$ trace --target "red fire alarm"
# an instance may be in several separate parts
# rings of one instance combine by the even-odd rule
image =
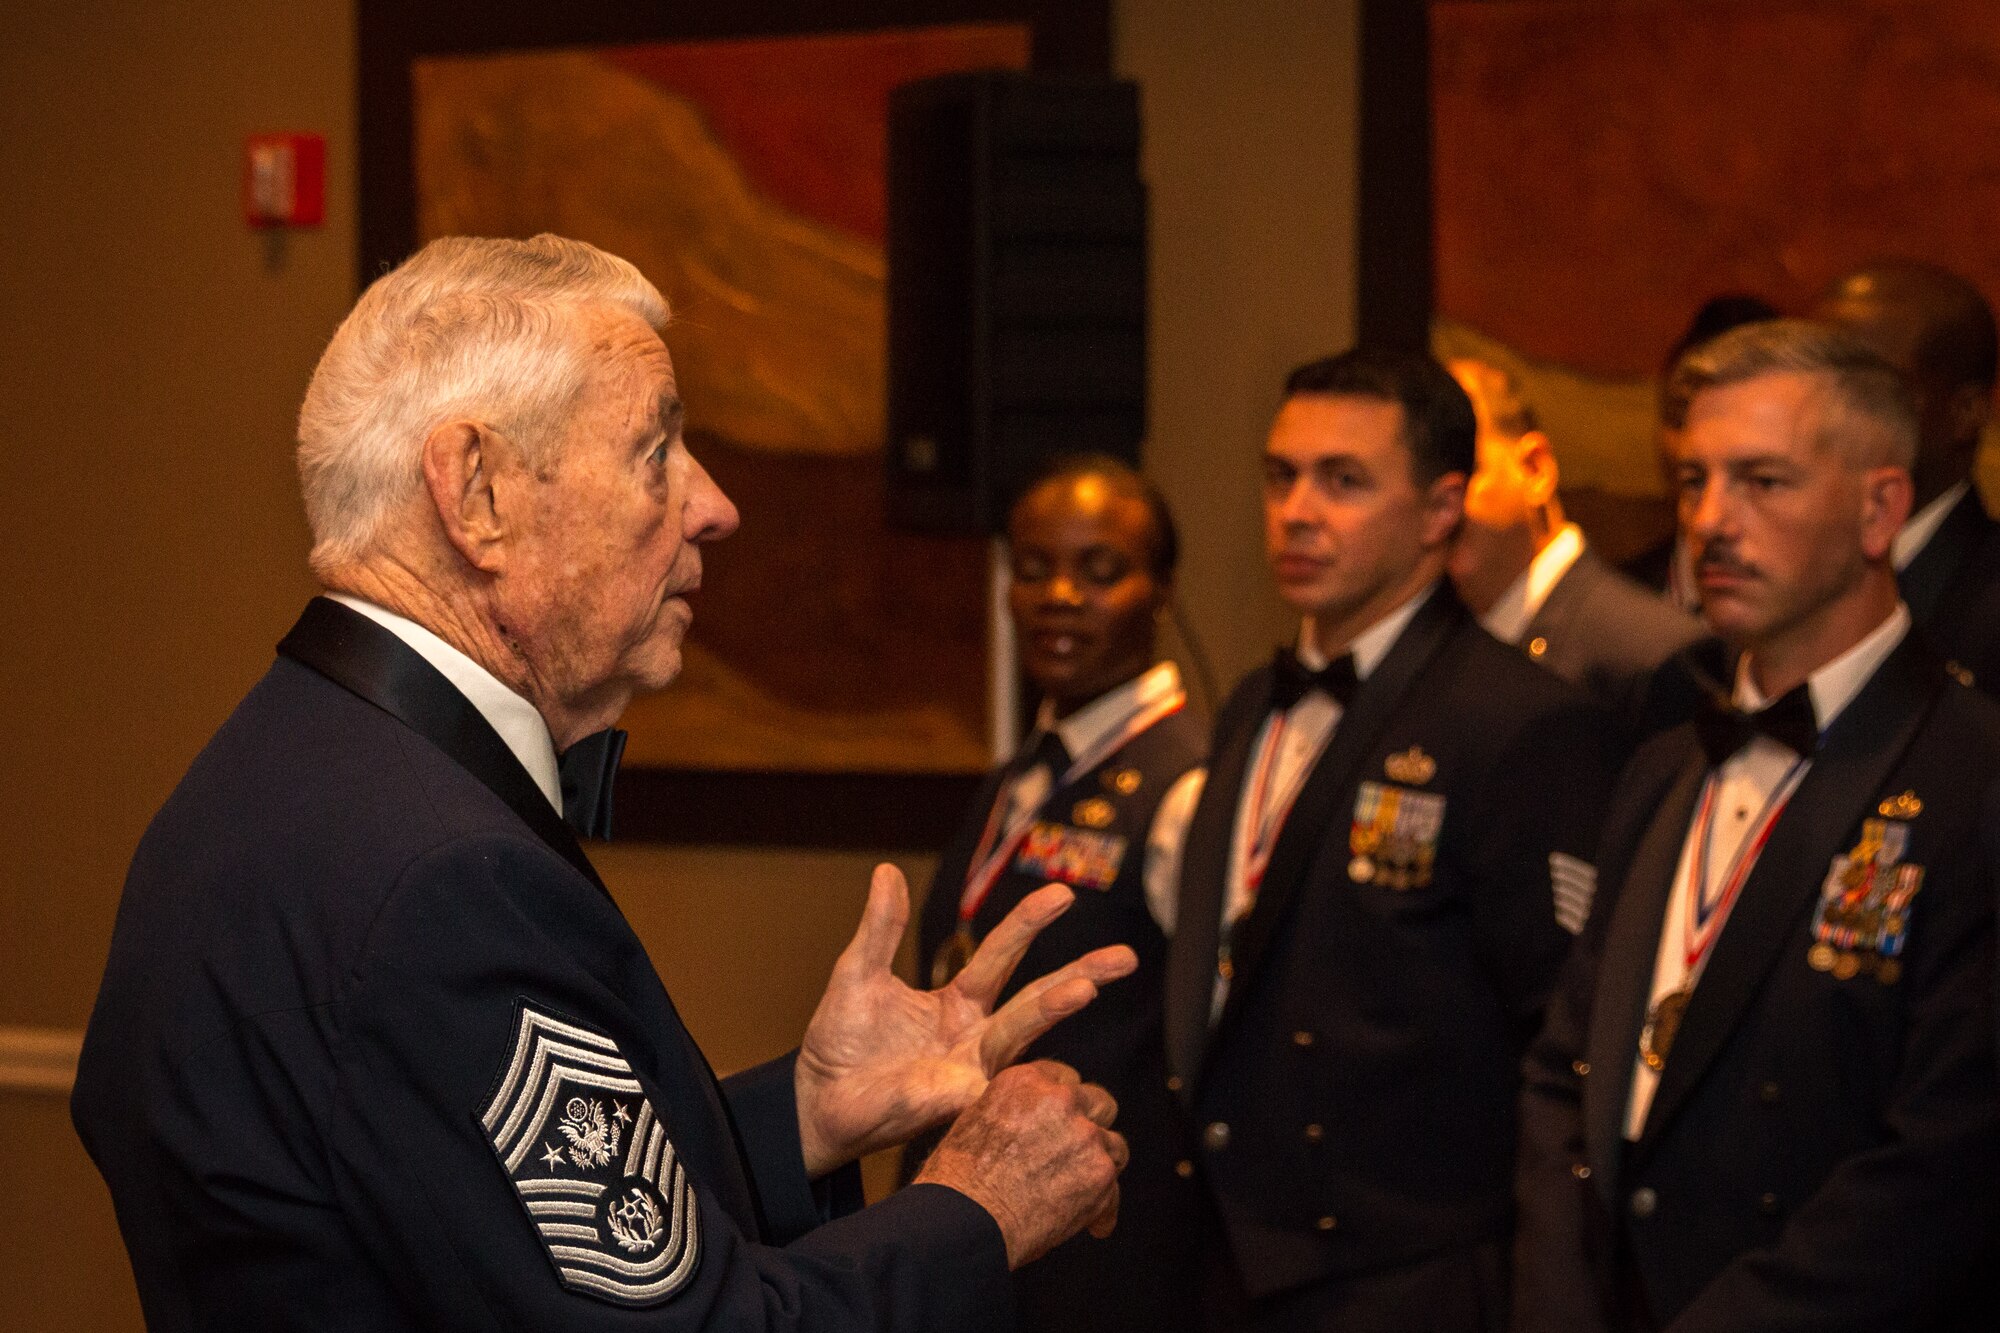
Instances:
[[[245,219],[251,226],[260,228],[314,226],[323,222],[325,193],[325,137],[315,133],[253,134],[246,139],[243,196]]]

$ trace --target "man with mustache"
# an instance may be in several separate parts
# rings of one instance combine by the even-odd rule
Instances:
[[[885,865],[797,1053],[718,1082],[571,829],[602,837],[605,817],[589,798],[617,761],[606,731],[633,696],[674,678],[706,545],[734,531],[737,511],[686,449],[662,297],[631,264],[581,243],[543,235],[526,241],[443,238],[370,286],[334,335],[306,391],[298,451],[316,573],[326,587],[279,646],[279,659],[218,732],[152,823],[134,859],[77,1077],[72,1114],[111,1189],[150,1328],[157,1330],[349,1329],[1002,1330],[1012,1326],[1008,1274],[1087,1225],[1110,1226],[1122,1153],[1110,1097],[1054,1063],[1004,1068],[1032,1039],[1134,965],[1127,949],[1099,950],[993,1005],[1015,962],[1073,895],[1054,885],[1023,898],[947,987],[919,993],[889,972],[908,913],[902,877]],[[860,1212],[854,1160],[956,1117],[913,1189]]]
[[[2000,524],[1988,516],[1972,480],[1973,465],[1990,412],[2000,341],[1991,307],[1973,284],[1937,266],[1906,261],[1885,261],[1864,266],[1838,278],[1819,299],[1813,317],[1845,329],[1909,377],[1916,391],[1919,426],[1912,514],[1891,549],[1899,585],[1919,630],[1979,687],[1990,693],[2000,689]]]
[[[1194,1187],[1174,1173],[1177,1118],[1164,1082],[1159,1000],[1174,886],[1162,881],[1163,856],[1149,845],[1159,811],[1185,810],[1198,792],[1205,729],[1189,712],[1175,663],[1154,660],[1155,625],[1170,598],[1179,542],[1166,503],[1152,483],[1115,458],[1060,459],[1016,500],[1008,521],[1009,605],[1023,671],[1043,696],[1035,727],[1014,758],[992,773],[940,863],[919,921],[918,965],[941,985],[1018,904],[1050,880],[1068,884],[1077,894],[1073,908],[1039,935],[1019,965],[1026,977],[1105,945],[1128,944],[1139,957],[1137,972],[1032,1045],[1027,1056],[1060,1061],[1113,1094],[1132,1157],[1120,1179],[1121,1223],[1110,1238],[1077,1237],[1016,1275],[1023,1330],[1155,1333],[1184,1325],[1195,1294],[1191,1244]],[[935,1139],[927,1137],[905,1149],[904,1176],[915,1176]]]
[[[1676,370],[1681,527],[1694,555],[1705,620],[1737,653],[1729,698],[1643,747],[1621,779],[1599,848],[1607,911],[1591,921],[1528,1062],[1521,1153],[1515,1325],[1518,1330],[1991,1329],[2000,1317],[1988,1271],[1995,1256],[2000,1124],[1992,1013],[1995,860],[1979,837],[2000,807],[2000,709],[1957,682],[1915,634],[1897,589],[1892,549],[1910,506],[1918,423],[1903,378],[1853,338],[1813,323],[1782,321],[1742,327],[1692,352]]]
[[[1611,771],[1615,726],[1578,692],[1483,631],[1443,577],[1474,461],[1475,415],[1461,387],[1429,356],[1362,348],[1301,367],[1290,376],[1263,455],[1266,547],[1282,598],[1302,617],[1297,644],[1239,684],[1216,721],[1207,782],[1184,840],[1177,919],[1167,967],[1166,1032],[1171,1083],[1197,1129],[1199,1146],[1182,1168],[1201,1183],[1205,1205],[1203,1326],[1211,1330],[1485,1330],[1503,1327],[1517,1070],[1560,962],[1589,909],[1596,824]]]

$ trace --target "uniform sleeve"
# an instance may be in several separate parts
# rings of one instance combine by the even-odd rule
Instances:
[[[1616,770],[1619,742],[1616,726],[1604,711],[1579,699],[1547,711],[1521,728],[1501,756],[1487,783],[1473,856],[1483,881],[1471,904],[1481,958],[1519,1026],[1523,1047],[1540,1025],[1543,1010],[1576,931],[1589,916],[1595,887],[1597,842]]]
[[[784,1246],[759,1243],[739,1161],[788,1226],[802,1221],[797,1140],[767,1069],[735,1091],[756,1127],[740,1142],[646,960],[630,947],[586,948],[592,913],[612,910],[563,862],[538,844],[494,839],[451,843],[413,863],[380,913],[345,993],[329,1013],[335,1066],[321,1130],[342,1215],[409,1304],[413,1324],[435,1329],[880,1330],[1004,1330],[1013,1317],[1003,1238],[992,1218],[961,1194],[935,1186],[904,1191],[881,1205],[811,1228]]]
[[[833,1218],[853,1213],[864,1205],[860,1164],[849,1163],[816,1182],[807,1175],[803,1159],[796,1103],[796,1050],[724,1080],[723,1087],[759,1199],[762,1215],[773,1239],[786,1242]]]
[[[1903,1056],[1887,1105],[1884,1141],[1841,1162],[1787,1220],[1773,1244],[1739,1255],[1669,1326],[1668,1333],[1750,1333],[1754,1329],[1812,1329],[1818,1333],[1932,1326],[1969,1281],[1991,1282],[1991,1274],[1975,1271],[2000,1234],[2000,1197],[1991,1184],[2000,1174],[2000,1087],[1996,1087],[1993,996],[1995,901],[2000,857],[1973,844],[1949,881],[1943,865],[1930,868],[1940,882],[1917,897],[1910,939],[1928,941],[1923,954],[1906,953],[1902,980],[1907,999]],[[1988,791],[1982,825],[1993,842],[2000,815],[2000,790]]]

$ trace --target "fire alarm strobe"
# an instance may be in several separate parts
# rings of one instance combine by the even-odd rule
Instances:
[[[325,139],[317,133],[277,133],[252,135],[246,139],[243,196],[245,219],[251,226],[260,228],[314,226],[323,222],[325,190]]]

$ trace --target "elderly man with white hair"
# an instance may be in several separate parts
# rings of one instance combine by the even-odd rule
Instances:
[[[1110,1097],[1058,1065],[1008,1066],[1024,1046],[1134,965],[1128,949],[1101,949],[1034,983],[997,1011],[993,1001],[1035,934],[1070,902],[1060,886],[1028,896],[948,987],[918,993],[888,970],[909,913],[901,875],[884,866],[798,1052],[734,1078],[717,1081],[561,813],[591,830],[587,775],[616,763],[608,729],[633,697],[675,677],[704,545],[735,530],[735,509],[684,447],[663,299],[631,265],[583,244],[546,235],[529,241],[439,240],[370,287],[329,344],[301,410],[299,459],[317,574],[325,586],[150,826],[132,865],[72,1104],[78,1129],[110,1185],[152,1329],[999,1329],[1012,1320],[1007,1273],[1083,1228],[1111,1225],[1124,1153]],[[859,1210],[857,1157],[957,1117],[913,1188]]]

